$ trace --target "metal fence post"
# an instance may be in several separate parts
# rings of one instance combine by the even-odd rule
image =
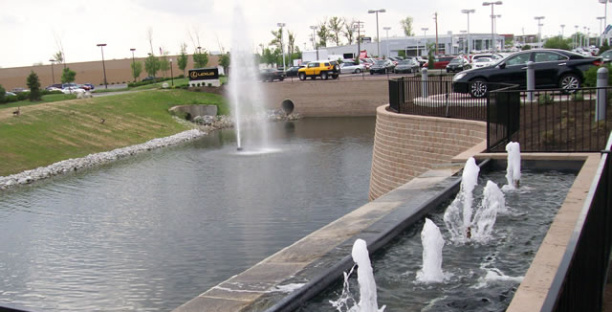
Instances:
[[[608,69],[604,66],[603,66],[597,70],[597,80],[596,87],[597,85],[596,96],[596,101],[595,122],[605,119],[606,115],[607,94],[608,78],[609,77],[608,73]]]
[[[527,100],[531,102],[532,101],[533,101],[534,94],[533,90],[535,90],[535,65],[533,61],[528,61],[526,65],[527,65],[527,81],[526,79],[527,85]]]
[[[422,84],[422,96],[423,98],[427,98],[428,96],[428,70],[427,68],[423,68],[422,71],[422,78],[421,76]]]

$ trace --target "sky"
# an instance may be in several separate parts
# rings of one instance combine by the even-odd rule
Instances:
[[[261,44],[267,45],[273,38],[271,31],[278,29],[277,23],[286,23],[285,30],[293,33],[300,49],[311,50],[312,27],[334,16],[364,22],[364,34],[375,39],[377,30],[376,14],[368,14],[368,10],[386,9],[377,15],[380,38],[384,40],[387,34],[383,27],[390,27],[388,37],[403,36],[400,20],[411,16],[416,35],[421,36],[425,34],[421,29],[428,28],[427,37],[435,34],[434,12],[438,13],[438,33],[443,34],[450,32],[457,34],[467,29],[467,14],[460,13],[462,9],[474,9],[475,13],[469,15],[471,33],[491,33],[491,6],[483,6],[483,0],[381,0],[375,1],[355,0],[141,0],[0,0],[0,37],[3,43],[0,49],[0,68],[22,67],[41,63],[49,64],[55,53],[63,49],[67,63],[101,60],[102,50],[96,44],[107,43],[103,50],[105,60],[132,58],[131,48],[135,48],[135,57],[146,57],[151,50],[150,37],[155,55],[160,49],[173,55],[179,54],[181,45],[186,43],[189,54],[199,45],[208,51],[231,51],[233,25],[239,9],[242,13],[242,22],[247,28],[239,32],[242,39],[247,37],[254,50]],[[605,16],[605,5],[596,0],[502,0],[503,4],[494,6],[495,15],[501,15],[496,24],[497,34],[538,34],[538,22],[534,17],[543,16],[542,37],[561,35],[561,24],[567,25],[564,30],[565,37],[576,31],[575,25],[579,25],[579,31],[585,32],[584,27],[588,27],[593,35],[598,34],[603,23],[596,18]],[[609,3],[607,22],[612,25],[612,3]]]

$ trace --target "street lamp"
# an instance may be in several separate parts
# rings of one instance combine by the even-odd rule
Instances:
[[[537,16],[533,18],[538,21],[538,43],[541,44],[541,26],[543,26],[543,23],[542,25],[541,20],[545,18],[544,16]]]
[[[135,82],[136,82],[135,71],[136,67],[135,69],[135,60],[134,53],[136,49],[134,48],[130,48],[130,50],[132,53],[133,62],[132,65],[132,74]]]
[[[283,44],[283,27],[287,24],[283,23],[277,23],[277,26],[280,27],[281,33],[281,42],[280,47],[281,45],[281,50],[283,62],[283,73],[286,73],[285,56]]]
[[[603,45],[602,44],[602,39],[603,35],[602,30],[602,23],[605,18],[606,17],[598,17],[596,18],[600,21],[599,36],[599,46]]]
[[[97,46],[101,48],[102,60],[103,67],[104,79],[105,89],[107,89],[107,80],[105,70],[104,56],[103,51],[103,47],[107,45],[108,44],[103,43],[101,44],[97,44]]]
[[[605,5],[604,12],[605,12],[604,17],[604,24],[606,28],[608,24],[607,23],[607,4],[608,2],[612,2],[612,0],[599,0],[599,3],[603,3]]]
[[[420,29],[424,32],[424,41],[425,39],[424,45],[424,49],[423,49],[424,51],[427,47],[426,32],[429,29],[425,27],[424,27]]]
[[[57,60],[53,59],[48,60],[51,62],[52,76],[52,84],[55,84],[54,77],[54,62]]]
[[[483,6],[491,6],[491,44],[493,48],[493,52],[497,51],[496,50],[496,45],[494,44],[495,40],[494,35],[494,21],[495,17],[494,10],[495,5],[501,5],[504,3],[501,1],[498,1],[494,2],[483,2]]]
[[[376,22],[377,40],[378,44],[377,47],[378,51],[377,52],[377,56],[380,56],[380,39],[379,34],[378,17],[378,13],[384,13],[387,11],[384,9],[379,9],[377,10],[368,10],[369,15],[370,14],[375,13],[376,15]]]
[[[387,44],[386,42],[387,54],[387,58],[388,58],[390,53],[389,50],[388,32],[391,28],[392,27],[383,27],[383,28],[386,32],[386,36]]]
[[[313,47],[316,51],[316,56],[318,61],[319,57],[318,46],[316,43],[316,29],[319,27],[315,26],[310,26],[310,30],[311,28],[313,31],[313,37],[312,39],[313,43]]]
[[[565,37],[564,36],[564,32],[565,24],[561,24],[560,27],[561,25],[561,38]]]
[[[464,9],[460,12],[467,15],[467,49],[466,53],[469,54],[471,50],[470,30],[469,14],[470,15],[471,13],[475,13],[475,9]]]
[[[171,58],[169,59],[171,74],[171,83],[172,87],[174,87],[173,78],[173,59]]]
[[[584,33],[583,38],[583,47],[587,47],[588,46],[587,39],[588,32],[587,31],[587,27],[585,26],[583,26]]]

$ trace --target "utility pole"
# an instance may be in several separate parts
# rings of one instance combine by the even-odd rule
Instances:
[[[435,25],[436,35],[436,39],[435,54],[438,55],[438,15],[436,11],[434,14]],[[452,43],[451,44],[452,46]]]
[[[360,44],[361,40],[360,31],[364,22],[360,21],[356,21],[353,23],[353,27],[355,30],[356,28],[358,32],[357,39],[357,45],[358,49],[357,53],[356,62],[358,65],[360,62]]]

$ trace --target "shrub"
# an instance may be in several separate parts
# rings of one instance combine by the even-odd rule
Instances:
[[[540,94],[538,98],[538,104],[541,105],[546,105],[554,103],[554,100],[550,93],[543,93],[545,94]]]
[[[596,87],[597,81],[597,72],[599,68],[602,68],[599,66],[593,66],[583,73],[585,78],[584,82],[584,86],[591,87]],[[607,64],[603,66],[606,66],[608,69],[608,86],[612,85],[612,64]]]

